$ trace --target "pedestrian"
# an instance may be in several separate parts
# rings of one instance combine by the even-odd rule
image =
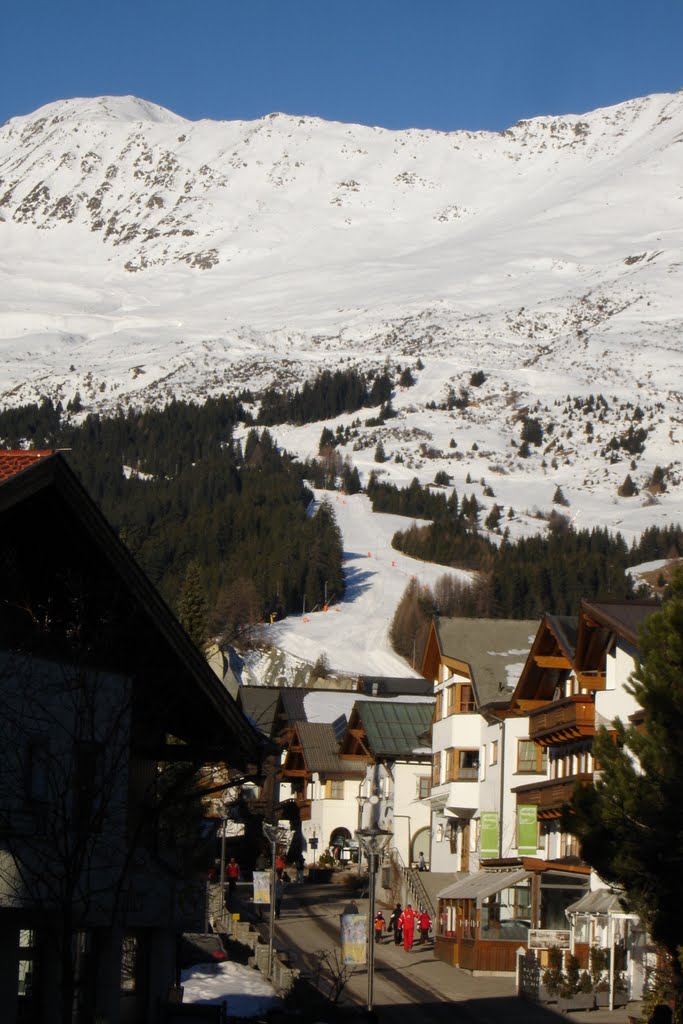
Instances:
[[[279,851],[276,857],[276,870],[281,876],[284,871],[286,867],[285,861],[281,853]]]
[[[382,939],[383,934],[386,928],[386,922],[381,911],[378,911],[375,917],[374,925],[375,943],[380,944]]]
[[[240,878],[240,868],[234,857],[231,856],[225,870],[225,876],[228,882],[228,889],[227,902],[229,905],[237,883]]]
[[[400,945],[402,938],[402,933],[399,924],[402,912],[402,908],[400,903],[397,903],[390,917],[388,929],[389,931],[393,931],[395,945]]]
[[[282,878],[278,877],[275,882],[275,918],[278,919],[280,918],[282,902],[285,885]]]
[[[424,944],[428,941],[429,933],[431,926],[431,920],[428,912],[423,908],[419,916],[420,940],[420,944]]]
[[[305,863],[303,855],[300,853],[296,860],[296,878],[297,884],[303,884],[304,880],[304,873]]]
[[[256,859],[254,867],[256,871],[263,871],[267,869],[268,865],[268,859],[265,853],[262,850],[258,855]]]
[[[416,915],[412,908],[411,904],[407,904],[399,920],[399,925],[402,930],[404,950],[408,953],[411,949],[413,944]]]
[[[427,869],[424,853],[420,851],[419,855],[418,866],[418,870],[421,872],[426,871]]]
[[[355,902],[352,898],[351,900],[344,908],[341,915],[359,915],[359,909]]]

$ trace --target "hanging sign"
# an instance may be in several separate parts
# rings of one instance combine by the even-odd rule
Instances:
[[[482,812],[480,816],[481,840],[481,859],[498,857],[499,851],[499,820],[497,812]]]
[[[270,871],[253,871],[253,899],[255,904],[270,904]]]
[[[537,805],[518,805],[517,812],[518,840],[517,838],[518,852],[520,856],[535,856],[537,852]]]
[[[347,965],[360,966],[366,964],[367,924],[367,915],[341,914],[341,950],[342,964]]]

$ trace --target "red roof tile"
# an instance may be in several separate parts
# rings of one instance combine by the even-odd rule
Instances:
[[[8,479],[33,465],[42,459],[54,454],[54,450],[46,449],[48,450],[0,450],[0,483]]]

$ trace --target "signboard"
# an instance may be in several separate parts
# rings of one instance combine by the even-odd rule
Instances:
[[[481,859],[494,857],[498,857],[499,849],[499,821],[497,812],[481,812],[480,818],[481,838]]]
[[[537,852],[537,805],[518,805],[517,810],[517,840],[518,852],[520,856],[535,856]]]
[[[359,966],[366,964],[367,924],[367,915],[341,914],[341,956],[343,965]]]
[[[270,904],[270,871],[253,871],[253,899],[255,904]]]
[[[547,949],[554,946],[559,948],[566,949],[570,948],[570,930],[540,929],[530,929],[528,939],[528,949]]]
[[[309,845],[312,850],[316,850],[318,847],[319,842],[318,838],[314,836],[314,837],[310,838],[308,842]]]

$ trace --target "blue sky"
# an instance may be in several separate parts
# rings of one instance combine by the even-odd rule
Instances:
[[[5,5],[0,32],[0,122],[59,98],[129,93],[158,103],[189,119],[254,119],[274,110],[392,128],[479,129],[501,130],[522,118],[545,114],[579,113],[651,92],[671,92],[683,87],[683,3],[678,0],[397,0],[111,0],[16,0]]]

